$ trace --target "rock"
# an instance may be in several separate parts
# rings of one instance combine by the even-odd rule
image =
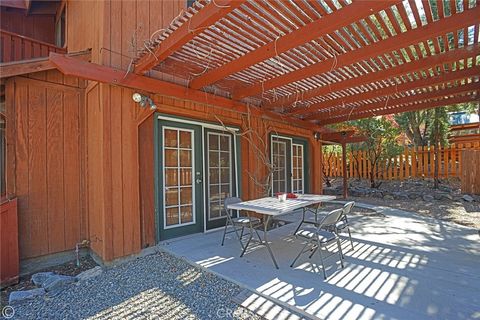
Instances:
[[[18,303],[22,301],[27,299],[31,299],[38,296],[42,296],[46,293],[45,289],[41,288],[35,288],[35,289],[20,291],[12,291],[9,296],[9,304],[11,305],[15,303]]]
[[[102,274],[103,270],[100,266],[97,266],[93,268],[82,272],[76,276],[77,281],[83,281],[96,277],[101,274]]]
[[[387,200],[394,200],[394,197],[392,195],[388,194],[382,197],[384,198],[382,199]]]
[[[394,199],[403,200],[409,200],[409,198],[408,194],[401,192],[395,192],[391,193],[393,194]]]
[[[413,192],[408,194],[408,198],[414,200],[421,198],[421,195],[417,193]]]
[[[41,287],[46,280],[50,277],[56,275],[52,272],[40,272],[32,275],[31,279],[33,283],[37,286]]]
[[[65,286],[72,283],[76,281],[76,277],[63,275],[54,275],[49,277],[48,277],[42,286],[48,292],[57,293],[65,288]]]
[[[448,194],[447,192],[446,194],[442,194],[442,199],[444,199],[444,198],[449,200],[453,200],[453,199],[452,195]]]
[[[423,198],[423,201],[429,202],[434,200],[434,197],[430,195],[423,195],[422,200]]]
[[[377,190],[377,191],[372,193],[372,196],[376,198],[383,198],[384,194],[384,192],[382,191]]]
[[[474,200],[474,198],[469,195],[463,195],[462,198],[463,200],[469,202],[473,202]]]

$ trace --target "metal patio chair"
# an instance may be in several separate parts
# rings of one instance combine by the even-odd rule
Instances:
[[[330,212],[314,227],[307,228],[298,230],[295,235],[307,239],[307,242],[290,266],[293,267],[295,263],[302,254],[307,252],[312,251],[309,257],[310,258],[318,251],[323,272],[324,279],[327,279],[324,262],[323,261],[336,253],[332,253],[325,257],[322,254],[322,249],[335,242],[337,243],[339,257],[342,268],[344,267],[343,260],[343,255],[338,234],[325,230],[326,228],[334,226],[340,221],[343,213],[343,209],[337,209]]]
[[[223,247],[224,243],[226,234],[234,232],[243,250],[246,249],[245,248],[242,242],[242,239],[245,234],[244,233],[245,228],[249,228],[249,233],[255,232],[261,240],[260,236],[255,228],[261,225],[261,221],[259,218],[242,216],[238,214],[238,216],[234,218],[232,214],[233,210],[226,208],[230,205],[242,202],[242,199],[235,197],[229,197],[224,200],[224,209],[226,213],[226,222],[221,244]],[[234,229],[228,232],[227,230],[229,226]]]

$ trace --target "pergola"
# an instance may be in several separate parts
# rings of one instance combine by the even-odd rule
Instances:
[[[176,17],[166,29],[158,30],[145,44],[126,71],[85,62],[65,55],[50,54],[50,62],[64,73],[97,81],[120,85],[168,96],[249,112],[255,115],[288,122],[296,126],[307,128],[321,135],[317,139],[342,144],[344,151],[346,143],[357,142],[363,139],[350,133],[334,132],[324,125],[352,120],[468,102],[479,101],[480,77],[480,44],[479,39],[480,9],[476,1],[462,0],[449,1],[437,0],[372,1],[356,0],[291,0],[279,1],[231,0],[200,0]]]
[[[265,112],[273,111],[286,117],[305,122],[306,126],[313,124],[324,125],[350,120],[478,100],[480,65],[478,57],[480,52],[479,35],[480,9],[475,1],[358,1],[354,0],[326,1],[200,1],[174,20],[168,28],[147,44],[133,64],[135,74],[141,75],[151,70],[175,76],[176,82],[195,90],[202,90],[216,96],[222,96],[240,103],[254,105]]]

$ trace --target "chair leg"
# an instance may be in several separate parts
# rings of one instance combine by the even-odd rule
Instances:
[[[319,251],[318,249],[321,265],[322,265],[322,269],[325,281],[327,279],[325,267],[323,258],[322,253],[322,248],[320,242],[318,242],[318,247]]]
[[[222,239],[221,247],[222,246],[224,245],[224,242],[227,230],[228,224],[227,222],[225,225],[223,236]]]
[[[351,235],[350,229],[347,225],[347,230],[349,235],[350,243],[351,241],[352,251],[354,251],[354,246]]]
[[[343,259],[343,252],[342,252],[340,239],[337,236],[337,244],[339,252],[340,260],[342,268],[344,268]]]
[[[298,259],[305,251],[306,248],[310,243],[308,240],[302,249],[293,261],[290,266],[291,267],[293,267],[295,263]]]
[[[244,230],[244,226],[242,226],[240,237],[241,240],[243,238]]]
[[[318,246],[316,246],[312,248],[312,252],[309,256],[310,260],[311,259],[317,250],[318,248]]]
[[[244,247],[240,256],[241,257],[243,257],[244,253],[245,254],[247,247],[248,249],[249,244],[253,237],[253,234],[251,233],[250,232],[248,240]]]
[[[304,222],[305,218],[305,214],[306,210],[304,208],[303,210],[302,219],[298,226],[297,227],[293,234],[295,235],[298,231]]]

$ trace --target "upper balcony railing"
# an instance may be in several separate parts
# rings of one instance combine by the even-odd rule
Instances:
[[[0,63],[33,59],[43,57],[48,57],[49,52],[66,53],[66,48],[60,48],[54,45],[17,34],[4,30],[0,30]]]

